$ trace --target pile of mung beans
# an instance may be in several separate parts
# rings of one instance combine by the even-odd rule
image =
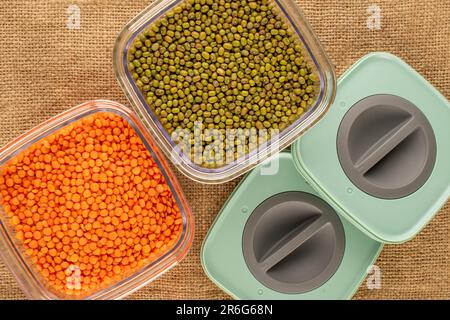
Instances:
[[[200,123],[202,129],[210,129],[224,136],[228,134],[228,129],[236,129],[238,135],[245,130],[267,130],[266,135],[258,138],[249,138],[249,145],[235,144],[232,151],[236,154],[239,147],[242,154],[247,154],[261,144],[292,125],[315,101],[319,81],[302,47],[301,40],[273,0],[184,0],[151,24],[135,38],[129,50],[129,69],[136,84],[150,107],[173,140],[177,140],[177,129],[188,130],[194,142],[194,127]],[[223,141],[213,141],[216,147],[213,152],[201,152],[210,143],[206,134],[202,132],[202,142],[192,148],[189,155],[191,160],[200,154],[201,161],[195,161],[203,167],[216,168],[225,165],[224,155],[228,148]]]

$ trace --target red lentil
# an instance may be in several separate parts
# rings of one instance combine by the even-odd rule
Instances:
[[[9,161],[0,171],[0,204],[4,207],[17,240],[23,247],[24,251],[40,274],[54,290],[71,295],[88,294],[122,279],[169,250],[175,245],[182,232],[182,220],[179,208],[161,172],[138,135],[126,120],[115,114],[103,112],[88,116],[46,137]],[[74,276],[80,277],[78,285],[73,283]]]

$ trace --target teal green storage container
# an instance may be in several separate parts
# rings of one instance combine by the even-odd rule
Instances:
[[[368,268],[374,263],[382,248],[382,244],[368,237],[349,222],[339,216],[302,177],[295,167],[292,155],[288,152],[283,152],[266,164],[258,167],[248,174],[232,194],[214,223],[204,242],[201,255],[203,267],[210,279],[226,292],[236,299],[346,299],[351,298],[365,277]],[[276,175],[269,174],[275,166]]]
[[[320,195],[340,214],[368,235],[378,241],[386,243],[401,243],[413,238],[434,216],[445,203],[450,195],[450,172],[447,167],[450,162],[450,103],[429,83],[401,59],[387,53],[374,53],[363,58],[346,72],[339,80],[336,99],[333,107],[320,122],[294,143],[293,150],[296,167]]]

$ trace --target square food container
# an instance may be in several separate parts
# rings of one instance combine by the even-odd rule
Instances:
[[[313,73],[320,83],[315,89],[317,93],[313,105],[292,124],[266,142],[261,144],[254,150],[229,162],[221,167],[209,168],[199,165],[183,152],[164,128],[155,112],[146,101],[144,96],[136,85],[128,66],[128,53],[133,41],[153,23],[166,15],[169,11],[186,2],[192,3],[192,0],[162,0],[156,1],[127,24],[117,39],[114,51],[113,61],[115,74],[118,81],[135,111],[153,135],[157,144],[185,175],[196,181],[207,183],[223,183],[243,174],[251,169],[264,160],[275,154],[289,145],[304,132],[316,123],[326,112],[334,99],[335,91],[335,80],[334,71],[326,55],[314,33],[295,2],[291,0],[269,0],[277,9],[296,36],[303,50],[303,54],[313,69]]]
[[[186,254],[192,243],[194,224],[189,207],[181,188],[166,161],[162,156],[150,134],[136,115],[126,107],[116,102],[99,100],[84,103],[69,110],[43,123],[11,142],[0,150],[0,168],[12,158],[49,135],[56,132],[73,123],[90,115],[101,112],[113,113],[123,118],[132,126],[143,142],[163,174],[180,210],[183,225],[180,238],[173,248],[152,262],[139,269],[133,274],[123,279],[87,296],[80,296],[85,299],[118,299],[128,295],[156,278],[178,263]],[[74,299],[78,296],[68,296],[50,289],[46,282],[36,269],[30,259],[23,251],[22,245],[17,241],[4,208],[0,206],[0,255],[5,263],[16,279],[26,296],[31,299]]]
[[[231,195],[214,222],[204,241],[201,253],[202,264],[206,274],[216,285],[236,299],[287,299],[291,300],[340,299],[350,299],[363,281],[368,271],[381,252],[383,245],[367,236],[335,211],[306,181],[295,167],[295,157],[290,152],[284,151],[248,173]]]
[[[339,80],[335,105],[319,123],[294,143],[293,148],[297,168],[320,195],[342,215],[375,240],[386,243],[401,243],[411,239],[425,227],[450,197],[450,172],[447,167],[450,162],[450,150],[448,140],[450,136],[450,102],[417,72],[398,57],[387,53],[373,53],[364,57],[348,70]]]

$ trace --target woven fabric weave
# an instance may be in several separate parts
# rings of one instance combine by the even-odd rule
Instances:
[[[11,0],[2,2],[0,9],[0,121],[0,146],[43,121],[84,101],[101,98],[114,100],[129,105],[114,77],[112,69],[112,49],[117,35],[125,24],[147,6],[152,0],[123,1],[119,0],[68,0],[27,1]],[[381,30],[368,29],[369,6],[374,2],[363,0],[300,0],[300,4],[334,64],[338,76],[358,59],[370,51],[389,51],[401,57],[422,74],[449,99],[450,95],[450,2],[446,0],[429,0],[425,11],[422,0],[376,0],[381,12]],[[446,205],[428,227],[415,239],[402,245],[387,245],[376,264],[381,268],[381,289],[368,289],[365,282],[356,295],[356,299],[415,299],[450,298],[450,206]],[[192,249],[181,263],[157,280],[129,297],[133,299],[225,299],[230,298],[214,285],[203,273],[199,255],[201,244],[213,220],[239,180],[216,186],[206,186],[193,182],[177,173],[195,215],[196,234]],[[25,297],[4,264],[0,262],[0,299],[21,299]],[[68,19],[73,11],[68,11],[69,5],[77,5],[80,10],[80,29],[68,28]]]

